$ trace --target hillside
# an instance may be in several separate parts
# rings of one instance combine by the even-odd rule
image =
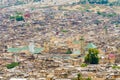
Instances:
[[[10,1],[5,0],[1,0],[0,3],[0,8],[8,7],[12,6],[23,5],[21,6],[28,4],[35,4],[33,3],[47,6],[53,5],[51,6],[56,5],[60,5],[73,4],[73,5],[76,4],[98,4],[110,6],[120,6],[120,0],[8,0]]]

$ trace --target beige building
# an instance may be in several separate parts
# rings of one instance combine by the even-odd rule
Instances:
[[[68,75],[68,70],[64,68],[58,68],[54,70],[54,75],[58,78],[66,78]]]
[[[80,65],[82,62],[82,60],[80,59],[73,59],[70,61],[73,66],[80,66]]]
[[[47,76],[46,80],[53,80],[54,76],[55,75],[50,74],[48,75]]]

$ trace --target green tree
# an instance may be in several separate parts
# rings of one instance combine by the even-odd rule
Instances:
[[[98,54],[99,53],[97,49],[89,49],[88,54],[86,56],[84,61],[86,62],[84,63],[91,64],[98,64],[99,63],[99,59]]]
[[[72,51],[69,47],[66,52],[66,54],[72,54]]]
[[[16,21],[23,21],[24,20],[23,16],[19,15],[16,16]]]
[[[87,67],[87,65],[88,64],[85,63],[81,64],[81,67]]]
[[[10,19],[13,20],[15,19],[15,16],[10,16]]]
[[[77,78],[73,78],[72,80],[92,80],[92,79],[88,77],[89,78],[85,78],[81,76],[83,75],[79,73],[77,74]]]
[[[109,6],[120,6],[120,0],[116,0],[116,1],[111,2],[110,1]]]
[[[20,63],[18,62],[11,62],[13,63],[9,64],[6,65],[7,69],[11,69],[17,66],[19,66]]]
[[[77,80],[83,80],[82,76],[79,72],[79,74],[77,74]]]
[[[84,80],[93,80],[91,78],[87,78]]]

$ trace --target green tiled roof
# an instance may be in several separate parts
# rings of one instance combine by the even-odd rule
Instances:
[[[21,51],[20,48],[8,48],[9,49],[6,51],[10,52],[14,52],[12,53],[17,52]]]
[[[77,50],[72,53],[78,55],[80,54],[80,50]]]
[[[25,50],[29,51],[29,50],[28,46],[23,46],[25,47],[17,48],[8,48],[8,50],[6,51],[14,53],[19,52]],[[34,54],[42,52],[44,49],[45,48],[34,48]]]
[[[22,50],[28,50],[29,49],[28,46],[24,46],[24,47],[19,48]]]
[[[41,52],[45,49],[43,48],[35,48],[34,50],[34,54],[36,54]]]
[[[92,48],[96,48],[98,47],[93,44],[94,43],[89,43],[86,48],[88,49]]]
[[[77,51],[73,51],[73,54],[72,52],[71,57],[77,57],[81,54],[80,51],[81,50],[75,50]]]
[[[75,40],[74,42],[73,40],[73,44],[80,44],[80,41]]]

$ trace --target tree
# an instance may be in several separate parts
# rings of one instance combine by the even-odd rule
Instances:
[[[40,2],[42,0],[35,0],[32,2]]]
[[[79,74],[77,74],[77,79],[80,80],[81,75]]]
[[[87,0],[80,0],[81,1],[77,3],[83,4],[86,4],[87,2]]]
[[[72,50],[69,48],[68,47],[66,54],[72,54]]]
[[[77,80],[83,80],[82,76],[79,72],[79,74],[77,74]]]
[[[85,4],[88,2],[91,4],[106,4],[110,2],[107,0],[80,0],[80,2],[78,3]]]
[[[89,78],[85,78],[81,76],[83,75],[79,73],[77,74],[77,78],[73,78],[72,80],[92,80],[92,79],[88,77]]]
[[[81,67],[86,67],[87,65],[88,64],[85,63],[81,64]]]
[[[19,15],[17,15],[16,18],[17,21],[23,21],[24,20],[23,16]]]
[[[13,20],[15,19],[15,16],[10,16],[10,19]]]
[[[20,63],[18,62],[11,62],[13,63],[9,64],[6,65],[7,69],[11,69],[17,66],[19,66]]]
[[[91,78],[87,78],[84,80],[93,80]]]
[[[88,53],[85,58],[85,63],[90,64],[98,64],[99,63],[99,59],[98,54],[99,53],[97,49],[89,49]]]
[[[120,0],[116,0],[116,1],[111,2],[110,1],[109,6],[120,6]]]

